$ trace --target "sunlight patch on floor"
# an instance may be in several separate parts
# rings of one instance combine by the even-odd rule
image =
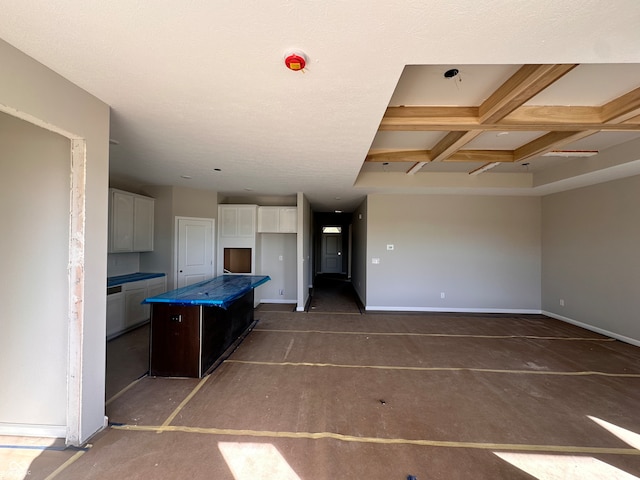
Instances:
[[[639,480],[637,477],[592,457],[584,456],[509,453],[505,452],[493,452],[497,456],[516,467],[540,480]]]
[[[591,416],[587,417],[617,437],[621,440],[634,448],[640,450],[640,434],[636,433],[613,424],[601,419]]]
[[[301,480],[285,459],[274,445],[270,443],[249,443],[227,442],[219,442],[218,447],[231,471],[236,480]]]
[[[27,437],[6,437],[0,437],[0,480],[22,480],[29,477],[30,473],[29,469],[32,462],[42,453],[45,448],[49,447],[55,443],[56,439],[49,438]]]

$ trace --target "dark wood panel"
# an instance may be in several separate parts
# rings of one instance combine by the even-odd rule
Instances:
[[[203,307],[203,331],[202,335],[203,339],[202,357],[203,373],[224,353],[253,322],[253,313],[254,291],[251,290],[231,304],[226,310],[216,307]]]
[[[158,303],[152,305],[150,360],[150,375],[155,376],[199,377],[200,335],[200,306],[184,306]]]

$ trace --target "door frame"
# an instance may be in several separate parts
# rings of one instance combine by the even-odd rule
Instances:
[[[172,264],[173,288],[174,289],[178,288],[178,266],[179,244],[179,220],[187,220],[210,221],[212,228],[211,232],[212,238],[211,252],[212,258],[212,276],[216,276],[216,243],[216,219],[214,218],[180,216],[176,216],[174,226],[174,251]]]

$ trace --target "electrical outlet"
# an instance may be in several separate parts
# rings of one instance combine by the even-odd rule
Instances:
[[[282,289],[279,290],[279,295],[284,295],[284,290]]]
[[[380,262],[380,258],[372,258],[372,264],[379,264]]]
[[[564,299],[560,299],[559,302],[560,306],[565,306],[565,302]]]
[[[441,292],[440,294],[440,298],[443,299],[445,299],[445,292]]]
[[[394,245],[392,244],[387,244],[387,246],[386,247],[388,251],[393,251],[394,249]]]

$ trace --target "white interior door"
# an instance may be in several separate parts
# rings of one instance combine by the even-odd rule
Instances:
[[[322,234],[322,273],[342,273],[342,234]]]
[[[191,218],[177,217],[177,270],[176,274],[177,288],[186,286],[212,278],[214,270],[213,259],[214,246],[213,242],[214,236],[214,219]]]

